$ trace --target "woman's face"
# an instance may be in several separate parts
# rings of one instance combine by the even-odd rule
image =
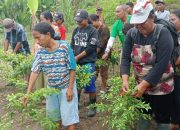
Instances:
[[[180,32],[180,18],[178,18],[175,14],[171,14],[170,17],[171,22],[175,24],[177,31]]]
[[[47,22],[47,19],[43,17],[45,16],[41,15],[40,16],[40,21],[43,22]]]
[[[92,23],[95,28],[99,28],[100,24],[100,21],[98,20],[94,21],[92,21]]]
[[[153,31],[154,27],[154,23],[152,19],[148,18],[144,23],[139,24],[135,24],[135,26],[139,31],[141,33],[145,36],[147,36]]]
[[[49,43],[51,38],[49,33],[45,34],[41,34],[40,32],[36,31],[32,31],[33,38],[35,39],[36,43],[42,47],[46,48],[47,46],[48,48],[48,43]]]

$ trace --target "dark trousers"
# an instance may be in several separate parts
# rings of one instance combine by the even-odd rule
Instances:
[[[154,117],[156,122],[160,124],[166,124],[170,123],[170,118],[172,113],[173,103],[173,93],[169,93],[171,94],[163,95],[146,95],[145,93],[144,97],[143,95],[145,102],[150,104],[151,110],[150,110],[146,113],[149,114],[156,116]]]
[[[179,124],[180,126],[180,76],[174,76],[174,86],[175,88],[173,94],[173,96],[174,100],[173,98],[174,102],[173,111],[171,119],[171,122],[175,124]]]

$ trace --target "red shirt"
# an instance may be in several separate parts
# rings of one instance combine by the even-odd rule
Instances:
[[[66,29],[64,25],[62,25],[59,27],[59,31],[61,35],[61,40],[65,40],[66,36]]]

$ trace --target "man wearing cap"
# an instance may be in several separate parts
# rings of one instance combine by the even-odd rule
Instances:
[[[122,95],[129,91],[129,79],[131,64],[133,69],[135,80],[137,84],[135,87],[135,91],[131,95],[136,98],[144,97],[142,98],[145,103],[149,103],[151,110],[143,111],[144,114],[148,114],[152,116],[157,124],[155,130],[170,130],[170,123],[171,115],[173,104],[173,95],[172,93],[174,89],[173,70],[171,62],[170,63],[173,50],[173,44],[174,46],[173,40],[171,34],[167,28],[162,25],[154,23],[155,14],[154,13],[153,7],[149,0],[138,0],[136,5],[134,6],[133,13],[130,23],[134,24],[135,28],[130,29],[127,34],[124,44],[121,62],[120,69],[121,74],[122,78],[122,89],[120,93]],[[137,123],[137,130],[149,130],[150,124],[150,120],[146,119],[140,118]]]
[[[65,40],[66,38],[66,29],[64,25],[63,26],[64,18],[64,17],[62,13],[56,13],[55,12],[54,16],[53,20],[54,18],[55,24],[59,27],[60,37],[61,35],[61,40]]]
[[[95,63],[97,56],[96,51],[98,44],[98,33],[96,29],[91,25],[88,24],[88,14],[86,10],[83,10],[81,9],[77,11],[75,18],[74,18],[77,23],[77,24],[79,26],[74,29],[72,37],[71,46],[74,51],[75,58],[77,63],[81,66],[83,66],[84,65],[89,67],[90,69],[90,73],[92,73],[93,74],[95,70]],[[89,94],[89,100],[90,104],[92,104],[96,103],[96,93],[95,78],[93,75],[88,86],[86,86],[84,90],[86,91],[84,92]],[[96,112],[96,109],[94,108],[90,108],[87,114],[88,118],[89,117],[95,116]],[[80,100],[80,89],[78,96]]]
[[[118,36],[122,46],[123,48],[124,39],[125,41],[125,36],[122,31],[122,29],[125,23],[129,23],[131,18],[131,16],[127,14],[126,8],[127,10],[127,5],[120,5],[116,7],[116,15],[118,19],[114,24],[112,28],[111,35],[108,41],[107,47],[106,47],[104,55],[103,54],[102,59],[107,59],[110,51],[117,36]]]
[[[156,6],[156,10],[155,15],[156,13],[157,18],[162,19],[169,21],[170,16],[170,12],[167,10],[165,10],[165,2],[162,0],[158,0],[155,2]]]
[[[13,53],[17,53],[30,54],[29,43],[28,45],[27,36],[23,26],[20,24],[9,18],[5,18],[7,19],[4,19],[2,23],[3,23],[5,35],[4,46],[4,51],[6,52],[8,50],[9,46],[9,43],[13,50]]]

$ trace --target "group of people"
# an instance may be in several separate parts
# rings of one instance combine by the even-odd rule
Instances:
[[[124,5],[118,5],[114,11],[118,19],[113,25],[111,35],[102,15],[103,8],[97,7],[97,14],[89,14],[85,9],[78,9],[74,18],[78,26],[73,31],[70,45],[65,39],[66,35],[65,34],[66,30],[63,25],[64,17],[62,13],[57,13],[53,14],[47,10],[40,15],[40,22],[36,24],[33,28],[32,34],[35,40],[35,59],[32,66],[27,93],[32,92],[35,82],[41,83],[37,79],[40,74],[45,75],[45,81],[40,80],[45,84],[40,84],[36,86],[51,87],[59,90],[59,94],[54,94],[47,97],[46,105],[47,115],[48,117],[59,124],[57,129],[60,129],[61,124],[67,127],[68,130],[76,130],[76,124],[79,123],[78,103],[80,100],[81,90],[77,90],[75,75],[76,68],[76,64],[83,66],[89,66],[91,73],[97,72],[91,79],[89,84],[84,88],[84,92],[89,94],[89,103],[92,104],[96,103],[96,86],[95,82],[99,72],[102,78],[101,91],[99,92],[107,92],[108,66],[104,66],[99,68],[95,68],[95,63],[97,59],[102,59],[106,61],[110,56],[113,43],[118,35],[121,45],[120,74],[123,82],[120,94],[122,97],[129,89],[129,85],[128,81],[130,74],[130,68],[132,64],[134,74],[133,74],[137,84],[135,91],[132,95],[136,98],[142,97],[145,102],[150,104],[151,110],[144,112],[153,116],[157,124],[157,130],[170,130],[180,129],[180,95],[180,75],[179,73],[180,57],[176,57],[175,67],[171,60],[175,49],[174,42],[175,42],[169,29],[161,24],[156,24],[157,19],[163,19],[170,24],[173,23],[173,27],[176,27],[176,33],[178,38],[180,39],[180,10],[178,9],[171,13],[165,9],[165,2],[162,0],[157,0],[155,3],[155,11],[152,3],[148,0],[137,0],[136,4],[129,2]],[[5,28],[5,35],[4,50],[7,51],[9,43],[11,45],[14,53],[18,53],[22,52],[26,53],[30,53],[27,37],[23,27],[11,19],[8,18],[2,21]],[[137,130],[147,130],[151,122],[142,118],[137,121]],[[95,116],[96,112],[96,108],[89,108],[87,115],[89,118]],[[24,97],[23,103],[27,104],[27,99]]]

